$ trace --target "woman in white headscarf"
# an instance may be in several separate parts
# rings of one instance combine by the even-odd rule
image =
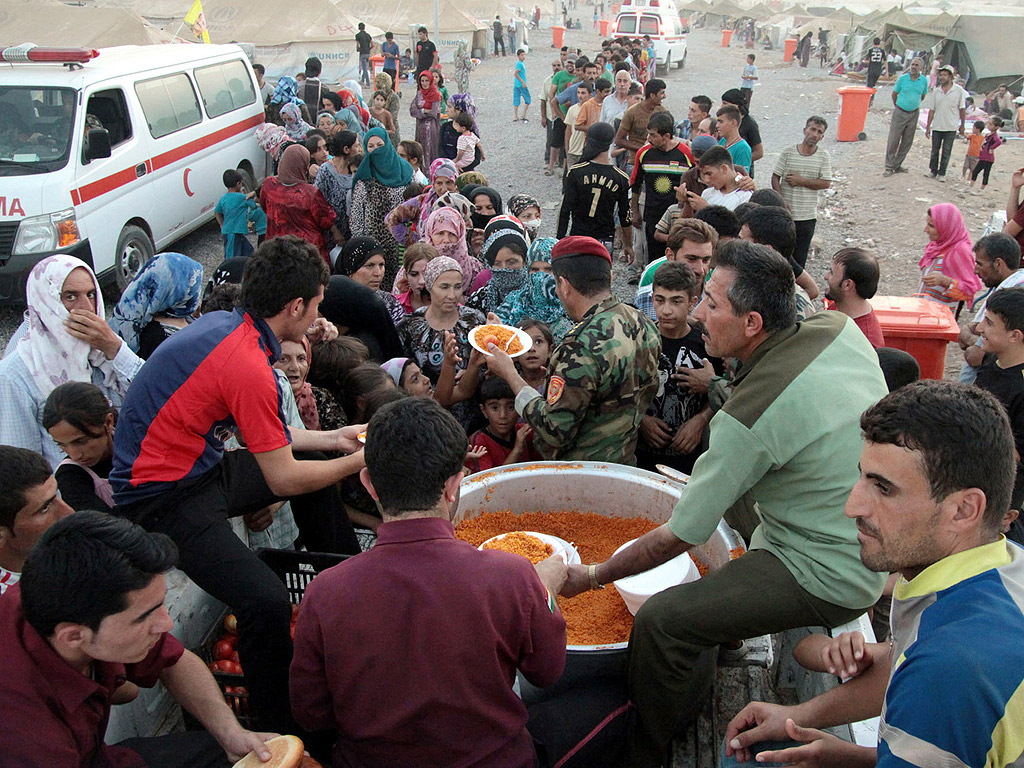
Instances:
[[[105,321],[103,299],[95,274],[85,262],[68,255],[55,255],[42,260],[32,269],[26,284],[27,308],[26,317],[15,344],[10,345],[8,354],[0,363],[0,444],[22,447],[41,453],[55,469],[64,456],[42,425],[42,411],[47,397],[56,386],[71,381],[89,382],[97,385],[115,408],[121,405],[130,382],[144,363]]]

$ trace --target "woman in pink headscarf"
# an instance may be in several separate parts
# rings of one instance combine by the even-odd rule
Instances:
[[[919,292],[930,300],[941,303],[954,310],[959,302],[966,302],[969,307],[973,306],[974,296],[981,287],[981,281],[974,272],[974,258],[971,240],[960,211],[952,203],[942,203],[931,207],[928,211],[924,230],[930,240],[919,263],[922,279]]]
[[[466,237],[466,226],[464,217],[453,208],[444,207],[435,209],[426,220],[424,236],[425,240],[437,250],[440,256],[452,258],[459,264],[463,280],[464,295],[469,295],[474,279],[484,269],[484,265],[476,258],[469,253]]]

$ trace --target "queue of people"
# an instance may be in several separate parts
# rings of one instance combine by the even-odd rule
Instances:
[[[650,569],[707,541],[723,518],[744,537],[749,551],[699,580],[658,593],[635,615],[623,692],[608,711],[630,711],[628,736],[602,759],[639,767],[663,765],[668,745],[703,707],[721,648],[742,658],[747,638],[804,626],[839,626],[892,600],[890,650],[845,635],[801,655],[831,674],[844,667],[852,682],[791,709],[753,702],[728,725],[726,759],[845,765],[1013,764],[1021,759],[1016,693],[1024,678],[1013,637],[1024,618],[1020,582],[1024,470],[1024,269],[1013,229],[972,242],[956,206],[941,202],[927,210],[920,290],[930,300],[976,311],[961,337],[965,383],[921,382],[914,358],[889,348],[870,301],[879,287],[879,261],[863,248],[843,248],[831,256],[822,311],[806,263],[814,233],[817,193],[832,183],[826,119],[812,115],[759,189],[753,170],[765,151],[743,89],[692,98],[685,123],[665,108],[667,89],[624,44],[572,62],[566,51],[541,94],[550,170],[563,159],[563,194],[556,238],[539,237],[543,207],[529,189],[504,198],[467,159],[483,159],[472,97],[440,90],[435,50],[422,29],[411,115],[418,140],[399,141],[392,81],[375,80],[371,107],[357,82],[330,92],[311,58],[302,85],[286,77],[268,94],[267,123],[259,129],[277,165],[254,196],[227,173],[219,213],[226,258],[209,279],[188,255],[163,252],[142,267],[106,321],[103,297],[90,266],[70,256],[49,256],[28,277],[26,317],[0,363],[0,627],[11,672],[0,677],[0,765],[224,766],[251,750],[263,759],[271,733],[302,734],[320,759],[338,765],[570,766],[574,752],[547,750],[545,711],[528,708],[512,688],[516,671],[538,688],[556,684],[566,664],[566,629],[558,601]],[[453,535],[461,482],[467,474],[537,458],[668,467],[692,476],[667,522],[604,562],[569,565],[556,555],[533,565],[509,553],[477,550]],[[174,566],[234,611],[251,713],[263,731],[242,729],[203,662],[172,636],[165,574]],[[109,746],[102,743],[110,710],[160,681],[203,729]],[[241,517],[252,542],[346,557],[311,581],[294,625],[287,587],[232,528]],[[528,332],[534,346],[520,358],[470,339],[476,326],[506,323]],[[848,746],[817,729],[881,713],[878,750]],[[612,290],[616,257],[633,270],[636,295],[626,302]],[[557,724],[579,741],[591,730],[569,712]]]

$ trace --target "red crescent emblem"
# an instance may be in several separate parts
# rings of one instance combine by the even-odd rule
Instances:
[[[183,176],[183,183],[185,192],[188,197],[194,196],[194,192],[190,189],[189,184],[189,175],[192,169],[190,168],[185,168]]]

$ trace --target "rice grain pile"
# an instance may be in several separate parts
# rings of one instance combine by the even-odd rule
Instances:
[[[517,531],[508,534],[496,541],[489,541],[482,545],[484,549],[499,550],[519,555],[528,559],[532,564],[536,564],[550,556],[553,552],[552,546],[531,535]]]
[[[475,342],[483,349],[487,349],[486,337],[493,336],[497,347],[511,356],[523,350],[523,346],[517,334],[512,330],[503,326],[489,324],[480,326],[473,330]]]
[[[531,530],[556,536],[574,544],[584,563],[601,562],[611,557],[619,546],[656,528],[657,524],[645,518],[621,518],[569,510],[515,514],[510,511],[486,513],[461,523],[456,528],[456,536],[476,546],[499,534],[522,530]],[[610,584],[603,590],[585,592],[573,598],[557,598],[567,624],[567,644],[572,645],[591,645],[624,642],[629,639],[633,618],[615,588]]]

